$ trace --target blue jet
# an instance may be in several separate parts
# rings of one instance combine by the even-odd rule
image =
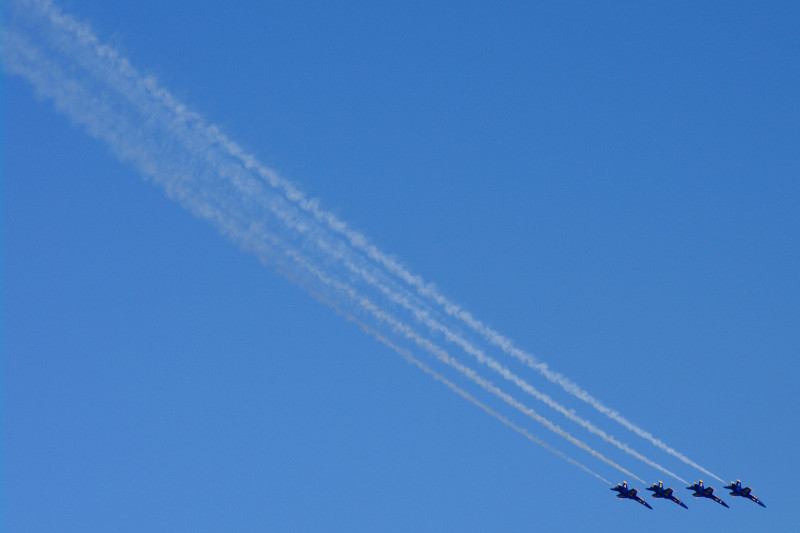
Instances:
[[[658,498],[662,498],[670,500],[684,508],[689,509],[683,502],[673,495],[673,488],[664,488],[663,484],[660,480],[658,483],[646,489],[655,493],[651,497]]]
[[[732,481],[730,485],[723,487],[726,489],[731,489],[730,495],[734,496],[743,497],[751,500],[761,506],[766,507],[760,500],[751,494],[751,488],[749,487],[742,488],[741,481],[737,480],[734,484]]]
[[[694,491],[693,497],[703,497],[711,499],[722,505],[727,508],[729,508],[729,506],[717,496],[713,495],[713,487],[704,487],[702,479],[700,481],[686,488]]]
[[[616,491],[620,494],[617,495],[618,498],[625,498],[634,500],[640,503],[650,509],[653,508],[641,498],[637,496],[637,490],[632,488],[628,489],[626,481],[614,487],[609,490]]]

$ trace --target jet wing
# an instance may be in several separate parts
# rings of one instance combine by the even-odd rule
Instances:
[[[675,497],[672,497],[671,500],[676,503],[680,506],[686,509],[688,509],[688,508],[682,501]]]
[[[757,498],[751,495],[748,495],[747,497],[752,500],[752,501],[765,508],[766,506]]]
[[[713,495],[709,495],[708,497],[719,503],[725,507],[728,508],[730,507],[723,501],[718,497]]]
[[[640,497],[635,497],[634,499],[638,502],[642,504],[648,508],[651,509],[653,508],[645,501]]]

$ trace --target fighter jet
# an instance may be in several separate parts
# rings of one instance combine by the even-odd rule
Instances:
[[[652,491],[655,493],[651,497],[657,498],[661,498],[668,499],[674,502],[684,508],[689,509],[683,502],[673,495],[673,488],[664,488],[663,483],[660,481],[652,486],[647,488],[646,490]]]
[[[735,496],[744,497],[749,499],[763,507],[766,507],[760,500],[751,494],[751,488],[749,487],[742,488],[740,479],[735,482],[731,482],[730,485],[723,487],[726,489],[731,489],[730,495]]]
[[[637,496],[637,489],[628,489],[626,481],[614,487],[609,490],[616,491],[620,494],[617,495],[618,498],[625,498],[634,500],[640,503],[650,509],[653,508],[641,498]]]
[[[727,508],[729,508],[729,506],[717,496],[713,495],[713,487],[704,487],[702,479],[700,481],[686,488],[694,491],[693,497],[703,497],[711,499],[722,505]]]

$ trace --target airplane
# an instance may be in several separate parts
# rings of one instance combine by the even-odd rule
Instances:
[[[717,496],[713,495],[713,487],[704,487],[702,479],[700,481],[686,488],[695,491],[693,495],[695,497],[703,497],[711,499],[722,505],[727,508],[729,508],[729,506]]]
[[[683,502],[673,495],[673,488],[664,488],[663,483],[660,481],[652,486],[647,488],[646,490],[652,491],[655,493],[651,497],[657,498],[661,498],[668,499],[674,502],[684,508],[689,509]]]
[[[640,503],[650,509],[652,509],[652,507],[640,497],[637,496],[637,490],[632,488],[628,489],[626,481],[614,487],[609,490],[616,491],[620,494],[617,495],[618,498],[625,498],[634,500]]]
[[[749,487],[742,488],[740,479],[735,482],[735,485],[732,481],[730,485],[723,487],[726,489],[731,489],[730,495],[734,496],[738,496],[747,498],[753,501],[763,507],[766,507],[760,500],[751,494],[751,488]]]

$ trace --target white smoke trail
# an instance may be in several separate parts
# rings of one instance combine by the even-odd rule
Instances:
[[[372,245],[364,235],[354,230],[331,213],[320,208],[317,201],[309,199],[292,184],[245,152],[215,127],[203,125],[203,142],[222,147],[228,155],[241,163],[245,169],[255,172],[272,187],[283,192],[286,198],[295,205],[334,232],[344,236],[353,248],[360,251],[387,271],[414,288],[419,295],[429,298],[442,308],[449,316],[459,319],[505,353],[515,358],[538,372],[553,383],[668,454],[718,480],[723,480],[626,418],[617,411],[607,406],[562,374],[551,370],[547,364],[516,347],[512,341],[478,320],[470,313],[448,299],[436,289],[435,285],[424,281],[421,276],[412,274],[398,262]],[[154,78],[141,78],[132,66],[113,49],[100,43],[88,27],[61,13],[49,1],[31,0],[17,0],[34,6],[61,28],[76,35],[83,46],[91,47],[118,72],[109,80],[137,78],[134,93],[130,84],[122,83],[117,88],[132,98],[147,93],[174,115],[174,119],[179,128],[189,124],[197,125],[202,119],[158,85]],[[678,476],[644,459],[647,463],[682,481]],[[317,231],[306,224],[307,231]]]
[[[415,289],[419,294],[432,300],[446,311],[449,316],[459,319],[505,353],[524,363],[564,390],[670,455],[720,481],[724,480],[690,459],[626,418],[617,411],[607,406],[564,375],[554,371],[534,356],[516,347],[512,341],[486,325],[438,291],[433,283],[426,282],[421,276],[412,274],[398,262],[369,242],[366,236],[354,230],[333,214],[320,208],[318,202],[305,196],[299,189],[270,169],[265,167],[212,125],[206,133],[213,142],[223,147],[230,156],[241,161],[245,168],[255,172],[274,188],[282,191],[289,200],[333,231],[344,236],[353,248],[359,250],[382,267]],[[64,16],[54,8],[50,2],[36,2],[45,5],[46,10],[53,20],[65,28],[74,30],[87,43],[94,44],[110,58],[117,60],[121,72],[127,75],[135,72],[125,59],[119,58],[115,51],[99,43],[93,35],[70,17]],[[174,111],[176,121],[187,122],[199,120],[199,116],[189,110],[169,93],[158,86],[152,78],[141,79],[141,86],[145,87],[169,109]],[[672,472],[661,470],[684,482]]]
[[[142,88],[169,96],[152,78],[143,78],[110,48],[99,44],[89,29],[56,10],[48,1],[35,4],[47,10],[50,19],[60,29],[74,34],[82,46],[91,45],[99,57],[112,58],[119,71],[104,72],[87,67],[93,61],[80,46],[75,56],[77,66],[48,57],[39,50],[20,32],[2,28],[2,55],[5,68],[25,78],[33,84],[39,94],[53,100],[59,110],[86,128],[91,135],[104,140],[121,159],[132,162],[144,174],[163,186],[169,194],[197,216],[209,220],[239,244],[255,252],[263,261],[272,262],[282,255],[299,263],[300,257],[285,240],[266,230],[266,221],[251,213],[266,205],[273,216],[300,234],[313,233],[280,197],[268,197],[260,183],[249,178],[247,171],[214,153],[216,128],[201,129],[188,136],[187,123],[199,121],[199,117],[178,104],[174,115],[153,120],[153,116],[163,111],[160,107],[143,105],[134,98]],[[478,384],[554,432],[631,477],[641,479],[603,456],[480,377],[472,370],[459,364],[443,351],[342,283],[332,281],[313,265],[305,263],[305,270],[323,284],[348,293],[362,308],[429,351]],[[602,480],[606,480],[560,452],[554,450],[417,361],[405,350],[400,354],[466,399],[518,432]],[[59,46],[62,53],[70,54],[64,34],[48,35]],[[123,97],[118,99],[92,87],[93,83],[109,85]],[[86,81],[71,72],[82,68],[95,77]],[[183,146],[179,150],[164,145],[165,131],[166,138]],[[297,272],[284,263],[284,271]],[[189,150],[188,156],[180,150]],[[224,180],[214,180],[216,175]]]
[[[312,213],[319,220],[328,216],[287,182],[246,154],[213,126],[207,126],[197,114],[190,111],[156,83],[154,79],[143,77],[111,48],[99,42],[88,27],[61,13],[48,2],[24,2],[41,10],[61,32],[49,36],[60,47],[68,47],[81,67],[125,97],[125,104],[131,106],[133,110],[115,108],[112,103],[97,100],[97,96],[78,83],[57,83],[69,78],[60,71],[59,63],[32,56],[36,51],[20,41],[17,35],[5,35],[5,60],[13,65],[47,65],[37,71],[19,72],[64,107],[72,106],[71,115],[84,124],[93,136],[105,138],[120,158],[135,161],[144,173],[165,187],[170,195],[199,216],[212,219],[223,228],[231,226],[231,220],[221,220],[221,213],[257,228],[262,223],[248,214],[248,199],[263,200],[266,191],[235,163],[237,159],[246,169],[254,170],[304,210]],[[202,179],[213,179],[201,165],[187,161],[176,161],[164,169],[164,158],[158,161],[150,160],[157,147],[151,146],[133,131],[123,129],[130,125],[118,115],[129,113],[151,113],[155,110],[170,114],[162,119],[160,128],[194,154],[205,151],[211,157],[218,154],[220,146],[234,161],[215,161],[215,171],[233,185],[233,190],[224,189],[200,202],[187,196],[185,185],[200,174]],[[622,450],[680,480],[684,480],[641,455],[539,392],[427,315],[395,290],[383,285],[365,270],[348,260],[344,261],[351,271],[358,272],[392,300],[413,311],[417,319],[438,331],[527,392]],[[316,247],[326,247],[328,243],[313,226],[299,217],[282,199],[273,197],[268,202],[268,209],[282,222],[299,233],[314,238]],[[30,57],[8,61],[9,50]],[[349,232],[346,227],[336,225],[330,217],[327,222],[334,230]],[[365,239],[348,234],[351,244],[366,243]],[[69,35],[76,37],[80,46],[69,45]],[[101,110],[81,108],[88,102]],[[327,254],[342,254],[347,251],[334,252],[328,247]]]

